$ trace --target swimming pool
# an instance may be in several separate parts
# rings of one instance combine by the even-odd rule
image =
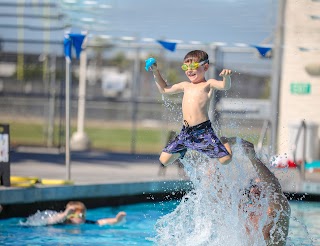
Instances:
[[[0,221],[0,241],[2,245],[88,245],[90,244],[119,246],[124,245],[153,245],[152,241],[148,239],[154,237],[156,233],[154,227],[155,223],[161,216],[169,213],[174,210],[180,201],[171,201],[169,202],[143,203],[116,207],[106,207],[95,209],[89,209],[87,213],[87,218],[93,220],[104,217],[113,217],[118,211],[123,210],[127,212],[127,222],[123,225],[111,227],[112,226],[100,226],[87,224],[79,225],[61,225],[37,227],[28,227],[20,225],[21,218],[13,218]],[[287,245],[320,245],[320,202],[303,202],[291,201],[292,215],[293,219],[291,219],[290,226],[289,239]]]

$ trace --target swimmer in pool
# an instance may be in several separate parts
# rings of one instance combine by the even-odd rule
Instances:
[[[211,123],[209,119],[208,112],[209,103],[212,98],[214,90],[228,90],[231,86],[231,77],[232,71],[228,69],[223,69],[220,74],[223,80],[209,79],[205,79],[205,74],[209,68],[209,58],[206,52],[199,50],[194,50],[186,54],[183,61],[182,69],[190,81],[184,81],[172,85],[168,85],[161,75],[155,62],[151,65],[150,69],[153,73],[157,87],[160,93],[165,94],[172,94],[183,93],[182,109],[183,115],[183,126],[180,134],[173,139],[163,150],[159,159],[161,163],[165,166],[169,165],[179,158],[183,158],[188,148],[196,150],[205,154],[211,158],[218,158],[219,162],[223,164],[228,164],[232,158],[232,153],[227,138],[223,137],[219,139],[212,128]]]
[[[242,147],[254,168],[258,176],[255,180],[254,179],[246,190],[246,197],[247,201],[244,199],[240,205],[240,211],[244,212],[247,218],[245,227],[248,235],[253,238],[259,233],[261,233],[267,245],[286,245],[286,241],[289,228],[289,222],[291,211],[289,203],[282,191],[280,183],[273,173],[263,164],[261,160],[256,157],[256,155],[253,144],[245,141],[241,139]],[[264,206],[262,200],[267,201],[266,207]],[[228,139],[231,143],[232,138]]]
[[[71,201],[66,205],[66,209],[64,211],[57,214],[49,218],[47,222],[47,225],[61,224],[83,224],[83,223],[87,224],[108,225],[117,225],[125,222],[126,217],[126,213],[122,211],[117,214],[116,217],[112,218],[106,218],[100,219],[96,221],[88,220],[86,218],[86,208],[84,204],[82,202],[78,201]]]

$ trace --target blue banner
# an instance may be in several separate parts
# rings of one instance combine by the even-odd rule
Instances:
[[[176,48],[176,44],[178,43],[164,41],[160,40],[158,40],[156,41],[164,47],[164,48],[173,52],[174,52]]]
[[[71,34],[66,35],[66,36],[64,40],[64,46],[65,56],[70,58],[71,60],[72,58],[72,46],[75,48],[76,54],[77,59],[79,59],[81,51],[82,51],[82,45],[86,36],[87,35],[70,33]]]
[[[273,49],[270,47],[262,46],[254,45],[250,45],[255,48],[256,48],[262,57],[266,57],[266,54],[271,50]]]

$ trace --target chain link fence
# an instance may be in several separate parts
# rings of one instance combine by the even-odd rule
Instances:
[[[181,95],[168,96],[164,97],[159,93],[154,83],[152,73],[144,71],[144,60],[151,56],[156,57],[163,75],[170,82],[185,81],[184,73],[180,68],[183,57],[189,51],[193,49],[203,49],[209,53],[211,63],[210,67],[209,76],[217,76],[220,69],[228,67],[234,70],[232,89],[226,92],[220,92],[216,93],[214,102],[218,103],[225,98],[247,99],[252,98],[269,100],[269,86],[270,60],[261,60],[252,49],[232,51],[217,47],[191,45],[179,48],[173,53],[167,52],[161,47],[125,42],[120,44],[104,43],[89,45],[86,50],[88,58],[87,65],[86,106],[85,128],[94,148],[114,151],[148,153],[159,153],[166,142],[170,131],[180,129],[182,120],[181,109]],[[12,135],[11,142],[12,146],[31,145],[60,148],[64,146],[65,112],[65,62],[62,43],[53,43],[46,47],[48,52],[26,52],[22,53],[1,51],[0,70],[0,105],[1,109],[0,122],[11,124]],[[73,59],[72,64],[71,109],[71,124],[75,132],[78,106],[79,60]],[[224,113],[224,108],[214,107],[219,109],[218,115],[211,111],[215,126],[221,135],[229,134],[226,127],[230,127],[228,120],[232,114]],[[259,131],[264,119],[258,117],[249,118],[244,114],[241,120],[241,127],[247,128],[251,126]],[[32,50],[33,42],[24,43],[24,50]],[[16,41],[8,40],[2,40],[3,45],[13,45]],[[241,109],[245,113],[245,109]]]

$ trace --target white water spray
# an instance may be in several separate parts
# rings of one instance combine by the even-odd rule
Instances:
[[[233,161],[228,165],[223,166],[216,160],[212,160],[197,152],[193,151],[188,151],[185,157],[182,161],[186,172],[193,184],[194,189],[183,197],[182,201],[173,212],[160,218],[156,224],[157,235],[153,240],[156,244],[161,246],[172,245],[182,246],[209,245],[251,245],[261,246],[265,245],[262,233],[257,232],[253,237],[249,237],[246,232],[246,227],[247,215],[241,211],[241,205],[245,197],[243,194],[244,189],[255,175],[248,159],[244,155],[241,148],[236,144],[233,148]],[[266,209],[267,201],[262,199],[260,206],[261,210]],[[264,219],[262,215],[261,225]]]
[[[46,210],[44,211],[38,211],[34,214],[30,216],[25,220],[27,221],[20,221],[20,224],[24,226],[43,226],[48,224],[48,219],[58,214],[58,212],[50,210]]]

